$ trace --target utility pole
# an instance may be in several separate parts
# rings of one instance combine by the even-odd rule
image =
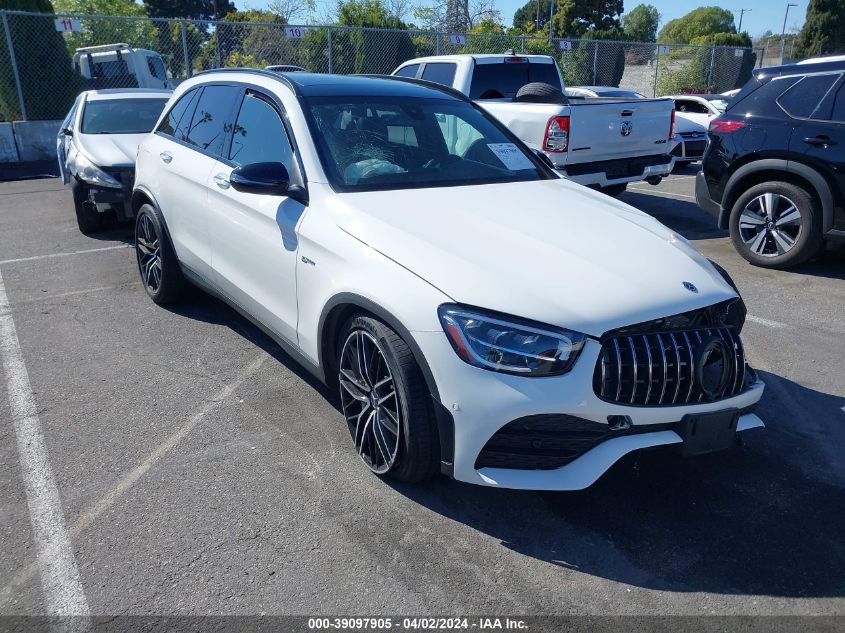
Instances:
[[[742,33],[742,28],[741,30],[744,14],[745,12],[749,12],[753,10],[751,9],[747,9],[743,8],[741,9],[740,10],[740,15],[739,24],[737,30],[738,33]]]
[[[785,31],[790,7],[794,7],[798,6],[797,4],[789,3],[786,5],[786,9],[785,16],[782,30],[781,43],[781,52],[780,63],[782,66],[784,62],[785,46]]]
[[[553,32],[553,20],[555,5],[555,0],[551,0],[550,4],[549,27],[549,45],[552,46]]]

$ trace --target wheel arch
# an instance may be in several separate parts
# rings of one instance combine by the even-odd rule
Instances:
[[[787,182],[806,189],[821,208],[822,212],[822,232],[826,233],[833,228],[835,208],[834,197],[830,186],[822,175],[804,163],[779,159],[761,159],[743,165],[732,174],[727,183],[718,224],[720,229],[728,229],[731,211],[738,198],[746,191],[755,185],[774,180]]]
[[[422,372],[431,395],[439,400],[439,392],[431,370],[421,350],[406,327],[391,312],[369,299],[354,293],[341,293],[332,297],[323,308],[318,326],[318,344],[319,362],[325,373],[327,383],[334,379],[333,372],[336,368],[334,351],[337,346],[340,329],[352,314],[364,312],[383,321],[397,332],[410,348],[418,365]]]
[[[445,474],[452,476],[454,448],[454,420],[450,412],[442,403],[436,381],[427,360],[408,329],[387,309],[367,298],[354,293],[341,293],[332,297],[323,308],[318,325],[318,343],[319,365],[323,373],[324,380],[331,388],[335,387],[336,358],[333,351],[337,348],[341,326],[355,313],[364,313],[379,319],[395,330],[410,348],[415,360],[421,371],[431,398],[432,412],[437,426],[441,450],[441,471]]]
[[[152,194],[146,188],[138,187],[133,190],[131,199],[131,203],[133,214],[136,218],[141,207],[145,204],[149,204],[159,211],[162,219],[162,224],[167,238],[173,246],[173,240],[172,240],[164,213]],[[174,249],[175,252],[175,244]]]

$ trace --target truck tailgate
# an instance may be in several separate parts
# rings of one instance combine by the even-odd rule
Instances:
[[[663,154],[667,154],[670,149],[668,141],[673,103],[671,99],[590,99],[567,105],[518,102],[507,100],[480,100],[476,103],[491,113],[530,147],[541,150],[548,120],[553,116],[570,116],[569,150],[565,152],[547,154],[553,163],[561,169],[565,166]]]
[[[567,165],[669,153],[668,140],[670,132],[671,112],[674,106],[672,101],[667,99],[597,100],[570,104],[570,131],[568,156],[566,160]]]

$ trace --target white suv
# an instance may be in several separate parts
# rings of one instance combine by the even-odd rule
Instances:
[[[624,454],[645,447],[676,444],[688,455],[729,448],[740,431],[763,425],[752,411],[764,388],[746,363],[739,336],[746,310],[729,278],[681,238],[649,216],[601,194],[562,179],[502,125],[462,96],[412,79],[347,77],[301,73],[286,75],[257,70],[217,70],[198,75],[179,86],[155,129],[140,145],[133,202],[137,210],[136,245],[139,268],[148,294],[158,303],[179,300],[185,279],[224,299],[264,329],[310,371],[337,388],[354,447],[371,471],[414,482],[442,471],[464,482],[515,488],[568,490],[586,488]]]

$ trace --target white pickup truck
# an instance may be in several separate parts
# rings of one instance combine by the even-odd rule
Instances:
[[[496,117],[530,147],[543,152],[562,176],[613,195],[621,193],[629,182],[644,181],[655,184],[671,172],[674,160],[671,154],[674,119],[674,105],[672,99],[592,98],[569,101],[563,94],[563,81],[554,58],[542,55],[517,55],[509,52],[504,54],[450,55],[419,58],[407,61],[392,72],[394,76],[412,77],[446,85],[466,95]]]

